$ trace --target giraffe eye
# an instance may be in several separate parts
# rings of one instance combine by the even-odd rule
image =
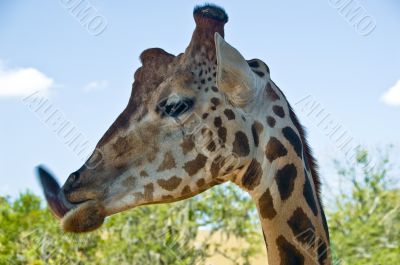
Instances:
[[[160,101],[157,105],[156,112],[162,117],[168,116],[171,117],[176,118],[193,108],[194,102],[194,100],[190,98],[179,98],[173,97],[175,98],[167,98],[163,100]]]

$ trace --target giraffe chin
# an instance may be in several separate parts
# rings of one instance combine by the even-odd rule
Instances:
[[[79,233],[87,232],[92,231],[98,228],[103,224],[106,214],[103,206],[95,201],[91,200],[86,202],[82,203],[71,209],[62,217],[61,221],[61,225],[64,231],[68,232]]]

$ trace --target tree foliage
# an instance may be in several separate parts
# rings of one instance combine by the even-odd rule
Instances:
[[[61,231],[58,223],[46,208],[42,207],[40,198],[29,192],[21,194],[19,198],[12,202],[9,198],[0,198],[0,264],[132,264],[143,265],[150,264],[171,265],[204,264],[204,259],[216,253],[234,253],[229,257],[233,264],[250,264],[249,259],[262,249],[261,240],[261,231],[258,226],[254,224],[256,212],[249,198],[232,185],[225,185],[208,191],[197,197],[181,202],[171,204],[140,207],[108,218],[104,226],[97,231],[81,235],[67,234]],[[231,251],[227,250],[221,242],[210,241],[212,233],[220,231],[226,239],[232,236],[243,237],[248,244],[242,248]],[[198,234],[203,228],[212,232],[199,240]]]
[[[334,254],[337,264],[346,265],[398,265],[400,262],[400,191],[396,182],[396,178],[391,175],[393,168],[392,164],[388,158],[388,155],[384,155],[374,166],[371,163],[370,155],[364,150],[360,150],[354,164],[350,165],[337,164],[338,171],[342,178],[348,181],[348,187],[341,190],[334,203],[333,210],[329,212],[329,225]]]

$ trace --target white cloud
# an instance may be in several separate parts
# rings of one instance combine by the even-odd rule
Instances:
[[[396,84],[383,94],[382,98],[381,99],[385,104],[395,106],[400,106],[400,79]]]
[[[100,90],[106,88],[108,86],[108,82],[105,80],[101,80],[99,81],[93,81],[84,86],[83,89],[86,92],[90,92]]]
[[[0,61],[0,97],[24,97],[36,92],[40,92],[47,95],[49,89],[54,84],[53,80],[42,73],[38,70],[34,68],[21,68],[7,69]]]

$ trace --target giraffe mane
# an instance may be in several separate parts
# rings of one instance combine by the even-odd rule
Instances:
[[[292,121],[299,133],[302,144],[303,154],[306,165],[310,170],[318,199],[321,203],[320,193],[321,189],[321,183],[318,168],[318,164],[313,154],[312,148],[310,146],[307,139],[307,133],[305,128],[300,122],[292,107],[284,94],[276,84],[271,80],[275,85],[275,86],[280,92],[283,96],[288,105],[289,110],[289,114]]]
[[[301,140],[303,148],[303,154],[305,161],[305,163],[307,163],[310,170],[318,199],[320,200],[320,193],[321,183],[318,170],[318,165],[307,139],[307,133],[305,128],[300,122],[298,118],[294,112],[290,104],[288,103],[289,108],[289,112],[291,119],[294,124],[300,135]]]

